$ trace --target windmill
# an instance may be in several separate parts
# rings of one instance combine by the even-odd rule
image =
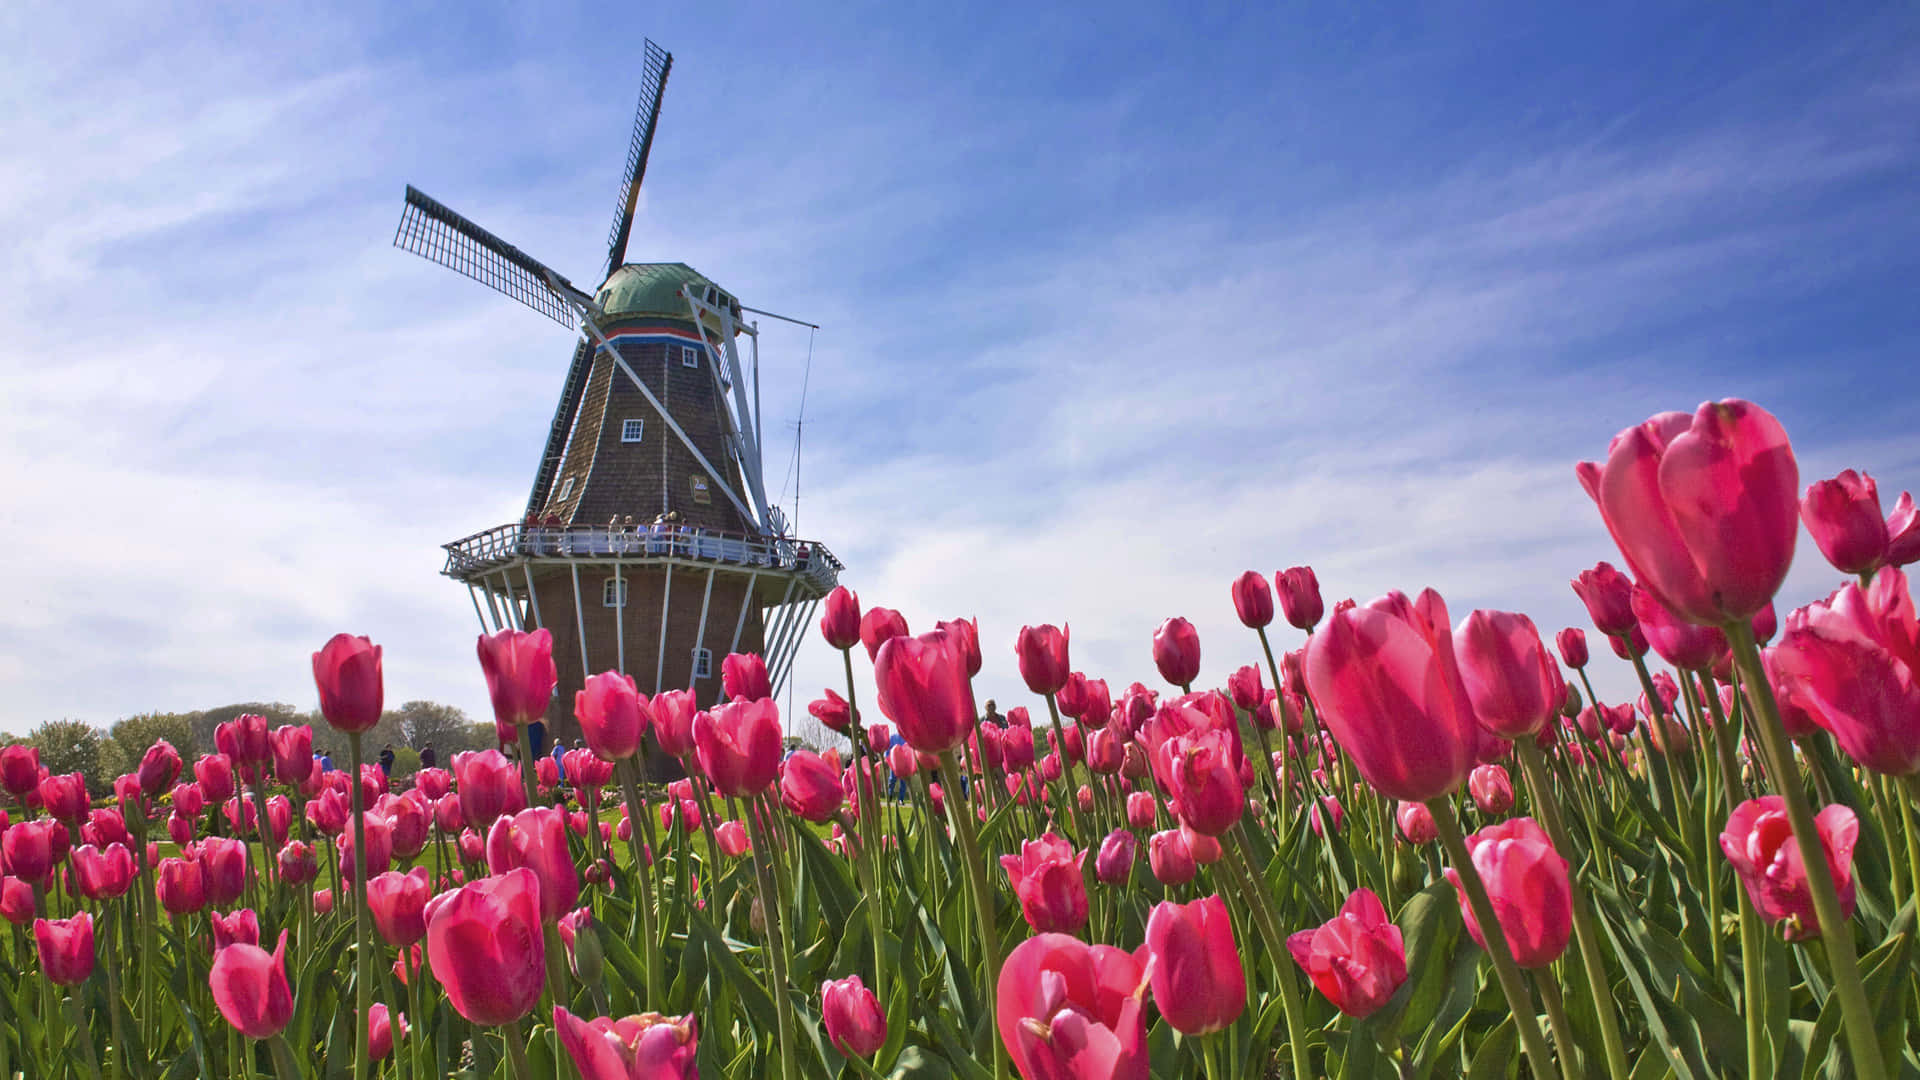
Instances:
[[[777,692],[784,683],[815,606],[835,586],[841,565],[823,545],[793,538],[780,509],[768,501],[763,476],[757,315],[798,323],[748,306],[684,262],[628,263],[625,257],[673,57],[648,40],[644,52],[645,80],[633,129],[601,283],[591,293],[410,185],[394,245],[467,275],[579,333],[522,519],[447,543],[443,573],[466,586],[483,630],[547,628],[554,637],[559,686],[546,721],[556,740],[577,733],[571,702],[586,675],[614,668],[632,675],[643,692],[693,688],[704,708],[720,696],[719,657],[731,651],[762,653]]]

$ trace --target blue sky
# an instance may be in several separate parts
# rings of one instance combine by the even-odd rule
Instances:
[[[1920,15],[1898,5],[1800,17],[1744,8],[1319,10],[1254,16],[1239,5],[1012,9],[877,4],[561,12],[543,7],[107,10],[10,5],[0,16],[0,228],[12,255],[0,267],[0,539],[15,560],[11,616],[0,628],[1,727],[265,698],[312,704],[306,654],[339,628],[385,643],[390,699],[437,698],[485,714],[466,596],[438,574],[441,543],[518,515],[570,350],[568,334],[506,299],[390,247],[404,185],[411,182],[585,284],[599,269],[647,34],[676,54],[630,258],[688,261],[753,304],[814,322],[799,527],[841,554],[864,601],[903,608],[913,625],[976,613],[989,657],[982,693],[1020,702],[1010,643],[1022,622],[1070,622],[1079,666],[1119,683],[1152,676],[1147,640],[1160,618],[1183,613],[1201,626],[1207,681],[1258,655],[1226,600],[1234,573],[1312,563],[1332,598],[1435,585],[1454,606],[1524,609],[1548,632],[1583,618],[1566,579],[1612,551],[1570,467],[1648,413],[1729,395],[1758,399],[1787,423],[1808,481],[1854,465],[1879,476],[1886,500],[1920,483],[1920,305],[1911,300],[1920,259]],[[809,337],[767,329],[768,472],[785,476]],[[1785,601],[1816,597],[1835,579],[1806,541]],[[838,677],[817,639],[800,656],[796,705]]]

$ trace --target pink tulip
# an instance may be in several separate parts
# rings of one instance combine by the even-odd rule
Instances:
[[[1566,688],[1532,621],[1524,614],[1476,609],[1453,633],[1453,645],[1463,684],[1482,728],[1507,740],[1534,735],[1554,717]]]
[[[1871,476],[1848,469],[1831,479],[1816,482],[1807,488],[1800,504],[1800,515],[1820,551],[1834,567],[1843,573],[1855,575],[1872,572],[1885,562],[1890,539],[1887,521],[1882,518],[1877,486]]]
[[[1781,925],[1787,940],[1801,940],[1819,936],[1820,930],[1805,869],[1781,796],[1770,795],[1744,801],[1731,815],[1719,839],[1721,849],[1735,869],[1758,913],[1770,924]],[[1838,893],[1843,917],[1850,918],[1856,901],[1851,862],[1860,827],[1853,811],[1841,803],[1824,807],[1815,817],[1816,827]]]
[[[856,975],[839,980],[830,980],[823,983],[821,993],[822,1001],[821,1018],[831,1043],[840,1053],[851,1057],[870,1058],[886,1043],[888,1029],[887,1020],[873,992],[866,988],[861,978]]]
[[[1170,1026],[1186,1035],[1203,1035],[1226,1028],[1244,1011],[1247,998],[1243,968],[1226,907],[1217,894],[1182,905],[1165,901],[1155,906],[1148,919],[1145,949],[1155,1003]]]
[[[397,1032],[398,1036],[404,1038],[409,1030],[405,1014],[390,1015],[388,1007],[384,1004],[376,1003],[369,1008],[367,1017],[368,1039],[368,1055],[371,1060],[383,1060],[392,1052]]]
[[[432,899],[427,906],[427,954],[433,973],[458,1013],[473,1023],[492,1026],[510,1024],[529,1013],[543,989],[545,977],[545,948],[541,923],[542,902],[540,880],[533,870],[523,867],[466,884]]]
[[[1324,614],[1324,606],[1317,577],[1310,566],[1298,566],[1275,573],[1275,584],[1280,606],[1288,623],[1301,630],[1312,631]]]
[[[861,612],[857,594],[843,586],[837,586],[825,599],[819,625],[823,637],[832,648],[843,651],[848,650],[860,642]]]
[[[1162,763],[1159,770],[1173,799],[1177,802],[1179,818],[1197,832],[1218,837],[1240,820],[1246,808],[1246,795],[1238,774],[1234,749],[1227,735],[1216,729],[1165,739],[1154,753]]]
[[[881,646],[875,660],[874,673],[880,710],[896,724],[903,739],[916,750],[934,755],[963,744],[975,724],[975,704],[970,681],[965,672],[964,661],[947,633],[937,630],[916,637],[896,636]]]
[[[44,883],[58,863],[59,837],[66,829],[59,823],[46,818],[16,823],[0,835],[0,854],[9,873],[31,883]]]
[[[1893,566],[1905,566],[1920,560],[1920,513],[1911,494],[1903,491],[1886,521],[1889,536],[1886,563]]]
[[[217,804],[233,797],[236,791],[232,760],[226,754],[209,754],[196,759],[193,764],[193,770],[204,798],[209,803]]]
[[[382,711],[383,695],[382,650],[365,638],[342,633],[334,636],[311,659],[323,717],[336,730],[352,733],[369,731],[378,723]]]
[[[696,696],[691,690],[663,691],[651,701],[654,717],[653,731],[663,750],[673,758],[683,758],[694,750],[693,724],[698,708]]]
[[[1200,644],[1197,631],[1187,619],[1173,616],[1163,622],[1153,636],[1153,659],[1163,678],[1171,684],[1186,687],[1196,679],[1200,666]]]
[[[1096,877],[1105,884],[1116,886],[1124,885],[1129,879],[1137,854],[1137,840],[1134,834],[1124,829],[1115,829],[1103,840],[1095,860]]]
[[[77,848],[71,854],[75,888],[82,897],[93,900],[111,899],[123,895],[130,889],[135,870],[134,860],[131,852],[124,844],[114,843],[102,849],[87,844]]]
[[[156,797],[174,783],[182,768],[182,761],[176,750],[164,740],[157,740],[145,753],[136,772],[138,786],[149,797]]]
[[[977,676],[982,668],[983,660],[979,644],[977,619],[959,618],[952,620],[938,621],[935,628],[948,634],[954,649],[958,654],[969,678]]]
[[[752,848],[745,828],[738,820],[728,820],[718,825],[715,830],[715,835],[721,854],[731,858],[738,858],[748,853]]]
[[[1126,809],[1129,825],[1136,829],[1149,829],[1155,824],[1157,813],[1157,804],[1152,794],[1142,791],[1128,793],[1126,800]]]
[[[1424,802],[1457,789],[1472,767],[1479,736],[1476,715],[1456,663],[1444,600],[1430,588],[1415,603],[1396,591],[1361,607],[1337,609],[1307,646],[1306,674],[1321,720],[1374,789],[1393,799]]]
[[[90,798],[86,789],[84,776],[79,771],[67,774],[47,776],[39,781],[38,790],[43,805],[49,815],[64,822],[76,824],[86,817],[90,810]]]
[[[749,798],[766,789],[776,778],[783,747],[777,704],[768,697],[747,701],[733,701],[695,716],[694,733],[697,755],[701,768],[717,791],[728,797]]]
[[[1164,885],[1172,886],[1185,884],[1195,877],[1198,867],[1183,833],[1179,828],[1152,833],[1148,842],[1149,865],[1155,879]]]
[[[1237,708],[1249,712],[1256,710],[1268,699],[1260,670],[1256,665],[1248,664],[1238,669],[1229,676],[1227,687],[1229,696]]]
[[[557,919],[576,905],[579,894],[578,877],[567,842],[565,814],[557,809],[539,806],[496,820],[485,838],[488,869],[495,875],[505,875],[522,868],[530,869],[537,876],[540,912],[546,919]]]
[[[1606,464],[1582,463],[1577,472],[1639,584],[1682,619],[1711,626],[1750,618],[1774,597],[1791,562],[1798,529],[1797,466],[1785,432],[1774,416],[1750,402],[1730,399],[1701,405],[1691,418],[1681,413],[1662,413],[1614,437]]]
[[[188,857],[162,859],[157,863],[156,890],[157,898],[168,913],[178,915],[203,909],[208,904],[206,874],[199,858]]]
[[[1602,561],[1591,569],[1580,573],[1571,583],[1574,590],[1586,606],[1596,628],[1610,637],[1628,634],[1636,624],[1631,607],[1632,580],[1608,562]]]
[[[870,660],[877,659],[878,652],[885,642],[895,637],[907,636],[910,632],[904,618],[898,611],[881,607],[870,608],[862,617],[860,624],[860,639],[869,655]]]
[[[319,864],[310,846],[303,841],[293,840],[283,846],[277,856],[278,872],[284,884],[299,885],[313,881],[318,876]]]
[[[1468,785],[1469,792],[1480,811],[1492,815],[1501,815],[1512,809],[1515,797],[1510,777],[1505,769],[1497,764],[1485,764],[1476,767],[1469,776]]]
[[[1712,670],[1718,659],[1729,655],[1730,648],[1727,638],[1718,627],[1699,625],[1684,621],[1666,609],[1652,593],[1637,585],[1633,588],[1631,604],[1639,627],[1653,651],[1670,664],[1682,670]]]
[[[408,872],[389,871],[371,879],[367,887],[367,903],[377,934],[391,946],[402,948],[421,940],[426,934],[425,908],[431,892],[429,875],[426,867],[415,867]]]
[[[635,1014],[617,1020],[608,1018],[583,1019],[556,1005],[553,1024],[583,1080],[697,1080],[697,1024],[692,1014],[675,1019],[656,1013]]]
[[[13,744],[0,749],[0,783],[14,796],[23,798],[37,789],[40,781],[40,766],[37,748],[21,744]]]
[[[223,1017],[241,1033],[252,1039],[267,1039],[278,1035],[291,1020],[293,1001],[285,966],[287,932],[283,931],[274,952],[270,954],[255,945],[236,944],[220,950],[215,956],[209,978],[213,998]]]
[[[369,810],[364,813],[364,829],[366,845],[365,868],[368,878],[386,872],[391,863],[393,848],[393,829],[391,819],[376,811]],[[350,885],[358,880],[355,869],[356,840],[354,831],[350,829],[343,832],[338,842],[339,856],[338,872],[343,885]]]
[[[1064,934],[1040,934],[1014,947],[1001,967],[996,996],[996,1022],[1001,1039],[1020,1075],[1031,1080],[1149,1080],[1149,1061],[1144,1019],[1144,1001],[1148,980],[1134,956],[1116,947],[1088,944]]]
[[[1065,684],[1071,672],[1069,653],[1070,630],[1045,624],[1037,627],[1023,626],[1016,640],[1015,648],[1019,669],[1023,679],[1034,694],[1055,695]]]
[[[1431,843],[1438,838],[1437,825],[1430,810],[1423,803],[1411,802],[1400,802],[1396,808],[1395,818],[1401,833],[1410,844],[1421,845]]]
[[[1920,771],[1920,623],[1904,571],[1885,566],[1866,589],[1850,581],[1828,598],[1790,613],[1781,640],[1769,650],[1767,669],[1785,692],[1783,696],[1830,732],[1848,755],[1868,769],[1902,777]]]
[[[495,749],[476,752],[454,754],[451,761],[458,788],[460,806],[468,826],[479,832],[489,828],[500,814],[514,812],[524,807],[525,793],[518,771],[513,762]]]
[[[1085,925],[1089,912],[1089,902],[1081,869],[1086,851],[1076,853],[1066,840],[1050,832],[1038,840],[1025,841],[1020,856],[1004,855],[1000,860],[1028,923],[1038,932],[1076,932]]]
[[[1264,628],[1272,622],[1275,611],[1273,594],[1263,574],[1249,569],[1232,582],[1231,593],[1237,616],[1244,625],[1253,629]]]
[[[93,972],[95,965],[95,942],[92,916],[85,912],[81,912],[70,918],[61,920],[35,919],[33,933],[43,971],[51,983],[63,986],[73,986],[84,982]]]
[[[763,658],[757,654],[730,654],[722,660],[722,680],[724,693],[729,701],[753,701],[770,698],[772,694],[770,678]]]
[[[1299,931],[1288,938],[1288,950],[1319,991],[1342,1012],[1356,1018],[1364,1018],[1384,1006],[1408,977],[1402,931],[1388,919],[1382,903],[1372,891],[1362,888],[1350,895],[1337,916],[1317,929]]]
[[[1309,825],[1316,836],[1325,836],[1329,830],[1326,823],[1331,821],[1331,831],[1337,832],[1344,819],[1344,810],[1337,796],[1327,795],[1319,798],[1309,808]]]
[[[1567,666],[1576,669],[1583,669],[1590,659],[1584,631],[1574,627],[1568,627],[1561,630],[1556,637],[1556,643],[1561,657]]]
[[[582,689],[575,693],[574,713],[581,726],[582,736],[588,747],[598,756],[609,761],[618,761],[632,756],[637,752],[652,719],[650,704],[647,698],[639,693],[633,679],[617,671],[607,671],[587,678]]]
[[[815,824],[828,822],[839,812],[844,800],[837,770],[819,755],[802,749],[794,753],[785,762],[780,782],[781,803],[793,814]]]
[[[215,952],[235,944],[244,944],[258,946],[260,942],[260,928],[257,914],[250,909],[241,909],[222,916],[218,911],[208,913]]]
[[[248,713],[240,715],[233,720],[217,726],[215,732],[216,748],[234,761],[236,765],[256,765],[272,762],[273,754],[266,717]]]
[[[1518,966],[1535,969],[1551,963],[1565,951],[1571,934],[1571,892],[1566,860],[1554,850],[1544,831],[1530,818],[1514,818],[1483,828],[1465,839],[1473,865],[1484,883],[1497,919]],[[1459,894],[1462,916],[1473,939],[1484,948],[1484,937],[1454,868],[1450,867],[1444,872]]]
[[[845,700],[830,688],[823,691],[824,697],[811,702],[808,707],[808,711],[827,728],[841,734],[847,734],[851,726],[851,708]]]
[[[20,878],[9,876],[0,876],[0,916],[17,926],[31,923],[36,917],[35,899],[32,885]]]
[[[207,837],[199,843],[198,858],[205,872],[207,899],[212,905],[223,906],[232,903],[244,893],[248,874],[249,845],[242,840],[226,837]]]

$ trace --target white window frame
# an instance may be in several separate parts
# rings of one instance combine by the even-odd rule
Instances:
[[[682,347],[681,362],[683,367],[690,368],[699,368],[700,350],[694,346],[687,345]]]
[[[575,479],[572,475],[564,478],[562,486],[555,500],[557,502],[563,502],[568,499],[573,490]]]
[[[611,608],[624,607],[629,597],[630,580],[623,578],[608,577],[603,579],[602,598],[603,607]]]
[[[712,650],[707,648],[698,648],[693,651],[693,677],[697,679],[710,678],[712,673]]]
[[[621,443],[637,443],[642,441],[644,437],[645,418],[626,418],[622,420]]]

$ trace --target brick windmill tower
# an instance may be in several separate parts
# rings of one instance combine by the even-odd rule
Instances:
[[[790,537],[782,510],[768,501],[763,483],[757,316],[785,318],[745,306],[723,288],[683,262],[627,263],[627,243],[673,57],[648,40],[645,46],[645,82],[634,126],[602,283],[591,293],[409,185],[395,244],[482,282],[582,335],[574,349],[523,518],[448,543],[444,574],[467,586],[483,630],[547,628],[553,634],[560,683],[546,720],[556,739],[577,734],[571,703],[587,674],[614,668],[631,674],[644,693],[691,687],[704,707],[720,695],[719,658],[731,651],[763,653],[777,693],[785,681],[815,606],[835,585],[841,565],[823,545]]]

